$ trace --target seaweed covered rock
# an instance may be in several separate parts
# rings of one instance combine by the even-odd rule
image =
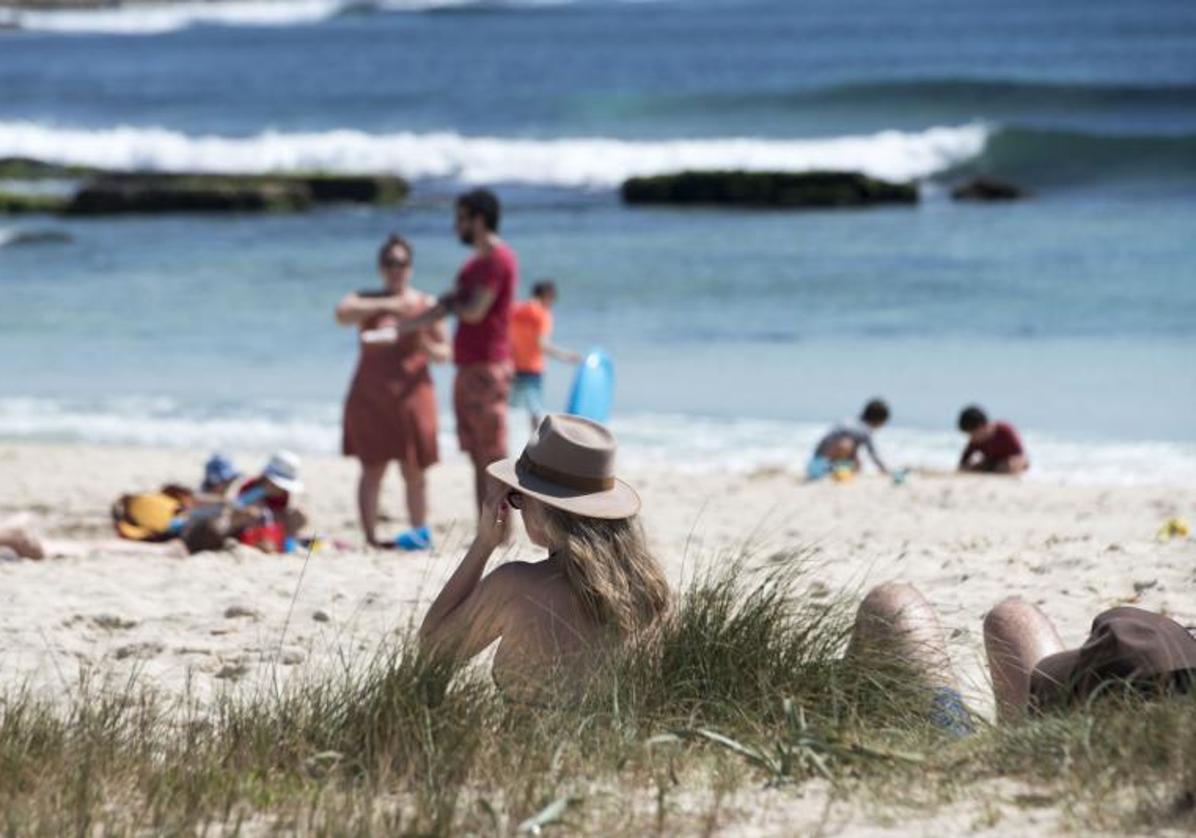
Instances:
[[[951,194],[953,199],[959,201],[980,201],[985,202],[1015,200],[1026,197],[1028,193],[1019,186],[993,178],[985,177],[977,177],[953,187]]]
[[[66,207],[65,212],[75,215],[96,215],[100,214],[239,211],[258,212],[303,210],[312,204],[310,190],[300,181],[272,180],[255,178],[173,175],[140,175],[105,175],[89,182],[80,189]]]
[[[57,213],[63,211],[70,199],[64,196],[41,194],[32,194],[0,190],[0,215],[9,214]]]
[[[101,170],[89,167],[57,164],[26,157],[0,157],[0,180],[37,180],[52,179],[73,180],[102,174]]]
[[[409,190],[407,182],[400,177],[377,175],[349,175],[313,174],[299,177],[311,191],[313,202],[320,203],[342,202],[351,203],[391,204],[400,202],[406,198]]]
[[[686,171],[678,174],[631,178],[622,184],[622,199],[629,204],[720,205],[756,207],[801,208],[856,207],[895,203],[910,204],[918,202],[918,190],[914,184],[889,182],[854,172],[821,171],[800,173],[725,171]]]
[[[397,177],[308,174],[304,175],[219,175],[129,174],[115,173],[101,176],[86,183],[64,209],[66,213],[78,215],[137,213],[203,212],[284,212],[305,210],[318,203],[392,203],[402,200],[408,190],[405,181]]]

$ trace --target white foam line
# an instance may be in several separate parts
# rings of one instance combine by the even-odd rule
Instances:
[[[34,122],[0,122],[0,156],[26,156],[53,162],[117,169],[241,173],[306,170],[400,174],[412,179],[453,179],[469,183],[508,183],[597,188],[615,187],[628,177],[674,172],[689,169],[724,169],[800,171],[820,169],[858,170],[883,179],[906,180],[928,176],[974,157],[983,150],[990,128],[979,124],[934,128],[913,132],[891,130],[869,135],[811,139],[714,138],[643,141],[596,137],[547,139],[468,137],[453,132],[373,134],[347,129],[302,133],[270,131],[246,137],[195,136],[159,127],[117,127],[94,129],[52,126]]]
[[[420,12],[438,9],[490,5],[512,8],[567,5],[573,0],[508,0],[489,3],[478,0],[216,0],[207,2],[152,3],[94,9],[50,10],[0,10],[0,21],[30,31],[70,34],[158,35],[198,25],[275,27],[316,23],[353,8],[374,9],[389,12]]]
[[[341,413],[339,403],[264,403],[231,407],[215,412],[203,406],[181,404],[172,399],[124,397],[90,401],[10,397],[0,399],[0,439],[142,445],[199,450],[237,448],[271,449],[285,447],[308,453],[332,454],[339,450]],[[613,425],[628,464],[639,469],[656,465],[687,472],[749,472],[761,468],[778,468],[799,476],[825,425],[760,419],[723,419],[671,414],[631,414],[618,417]],[[1165,485],[1185,487],[1196,486],[1196,443],[1141,440],[1078,440],[1027,430],[1024,437],[1033,465],[1027,479],[1090,485]],[[877,438],[878,447],[890,465],[952,470],[964,440],[955,432],[895,427],[885,429]],[[452,415],[441,416],[442,443],[446,450],[454,450]],[[524,440],[518,434],[511,440],[516,450]]]
[[[200,24],[235,26],[282,26],[309,23],[325,19],[341,11],[348,4],[343,0],[253,0],[249,3],[232,0],[228,2],[189,2],[157,5],[153,4],[84,10],[34,11],[20,11],[10,15],[12,23],[22,29],[45,32],[144,35],[162,34]]]

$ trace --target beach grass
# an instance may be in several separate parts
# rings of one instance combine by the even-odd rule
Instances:
[[[898,659],[843,660],[854,609],[852,598],[812,594],[804,588],[801,557],[782,557],[753,570],[740,560],[688,585],[662,634],[608,664],[602,678],[556,702],[519,704],[505,700],[478,668],[458,673],[420,654],[409,633],[362,665],[291,681],[253,695],[230,693],[208,702],[164,698],[135,676],[119,684],[83,680],[59,698],[13,689],[0,700],[0,834],[293,833],[338,835],[411,834],[703,833],[735,821],[725,801],[744,792],[767,794],[776,806],[814,787],[833,799],[905,817],[974,798],[985,818],[999,819],[1008,807],[1055,807],[1077,823],[1108,828],[1196,827],[1196,699],[1181,697],[1153,703],[1108,701],[1068,714],[1001,728],[984,725],[971,737],[955,741],[930,724],[927,695]]]

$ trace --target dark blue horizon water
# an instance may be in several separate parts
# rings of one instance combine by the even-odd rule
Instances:
[[[1007,117],[1028,126],[1081,127],[1117,134],[1196,132],[1196,10],[1184,0],[1158,0],[1129,4],[1112,0],[989,3],[948,0],[824,3],[802,0],[739,2],[682,1],[641,3],[593,2],[500,11],[485,8],[425,13],[345,14],[319,23],[277,28],[198,26],[159,35],[9,33],[0,37],[0,119],[31,119],[94,127],[122,124],[163,126],[190,133],[251,134],[267,127],[289,132],[351,127],[374,132],[455,130],[465,134],[558,136],[594,134],[625,137],[833,135]],[[923,96],[916,84],[932,85]]]
[[[917,3],[691,2],[584,2],[541,8],[345,14],[295,26],[194,26],[154,35],[26,32],[0,35],[0,158],[36,130],[37,152],[63,160],[109,151],[130,164],[157,168],[220,161],[202,137],[250,138],[243,160],[334,160],[343,149],[361,149],[367,168],[424,172],[442,155],[461,167],[417,182],[409,204],[397,208],[332,208],[305,215],[96,219],[0,218],[0,231],[56,228],[74,236],[70,245],[0,246],[0,435],[29,436],[28,399],[84,413],[106,399],[169,397],[180,417],[266,401],[336,405],[354,362],[352,336],[332,325],[331,308],[344,290],[371,285],[374,246],[392,228],[411,236],[417,247],[417,284],[443,289],[465,255],[448,231],[450,200],[465,175],[496,159],[519,171],[519,183],[495,183],[506,205],[505,233],[521,255],[525,282],[551,275],[562,285],[558,339],[576,346],[605,345],[617,359],[623,413],[819,423],[837,418],[874,393],[890,398],[901,426],[946,434],[961,403],[977,400],[1033,430],[1063,438],[1195,442],[1196,354],[1196,7],[1187,2]],[[787,213],[625,208],[605,181],[569,187],[577,167],[613,177],[646,156],[666,170],[684,142],[731,137],[758,139],[802,169],[807,139],[826,141],[847,167],[857,158],[926,176],[921,207],[864,211]],[[996,206],[954,205],[944,192],[953,179],[977,171],[1013,178],[1035,192],[1029,201]],[[983,132],[974,154],[944,153],[927,138],[934,129]],[[576,141],[584,136],[622,141],[607,159]],[[545,144],[523,163],[514,141],[522,137]],[[914,144],[894,146],[876,132],[909,131]],[[556,369],[551,397],[560,399],[568,373]],[[723,150],[706,145],[700,158],[718,166]]]

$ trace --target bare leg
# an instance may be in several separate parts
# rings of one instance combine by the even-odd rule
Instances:
[[[358,487],[358,499],[359,513],[362,530],[368,543],[372,545],[377,544],[376,531],[380,490],[388,463],[368,464],[363,462]]]
[[[1051,622],[1037,607],[1018,597],[1009,597],[1001,602],[986,615],[984,622],[984,639],[996,704],[998,721],[1007,722],[1023,717],[1028,705],[1030,676],[1037,663],[1045,657],[1064,650],[1063,643]]]
[[[0,547],[6,547],[15,552],[18,557],[39,560],[44,558],[46,553],[43,543],[25,523],[17,518],[11,521],[0,523]]]
[[[406,502],[410,526],[415,529],[425,526],[427,522],[427,502],[426,479],[425,471],[418,464],[400,463],[400,468],[404,482]]]
[[[872,589],[859,607],[849,649],[849,656],[896,655],[915,667],[929,686],[936,688],[947,687],[958,691],[959,686],[947,652],[943,629],[933,608],[914,586],[903,583],[885,583]]]
[[[288,508],[284,514],[284,523],[287,536],[296,536],[307,525],[308,521],[306,513],[299,509],[295,508]]]

